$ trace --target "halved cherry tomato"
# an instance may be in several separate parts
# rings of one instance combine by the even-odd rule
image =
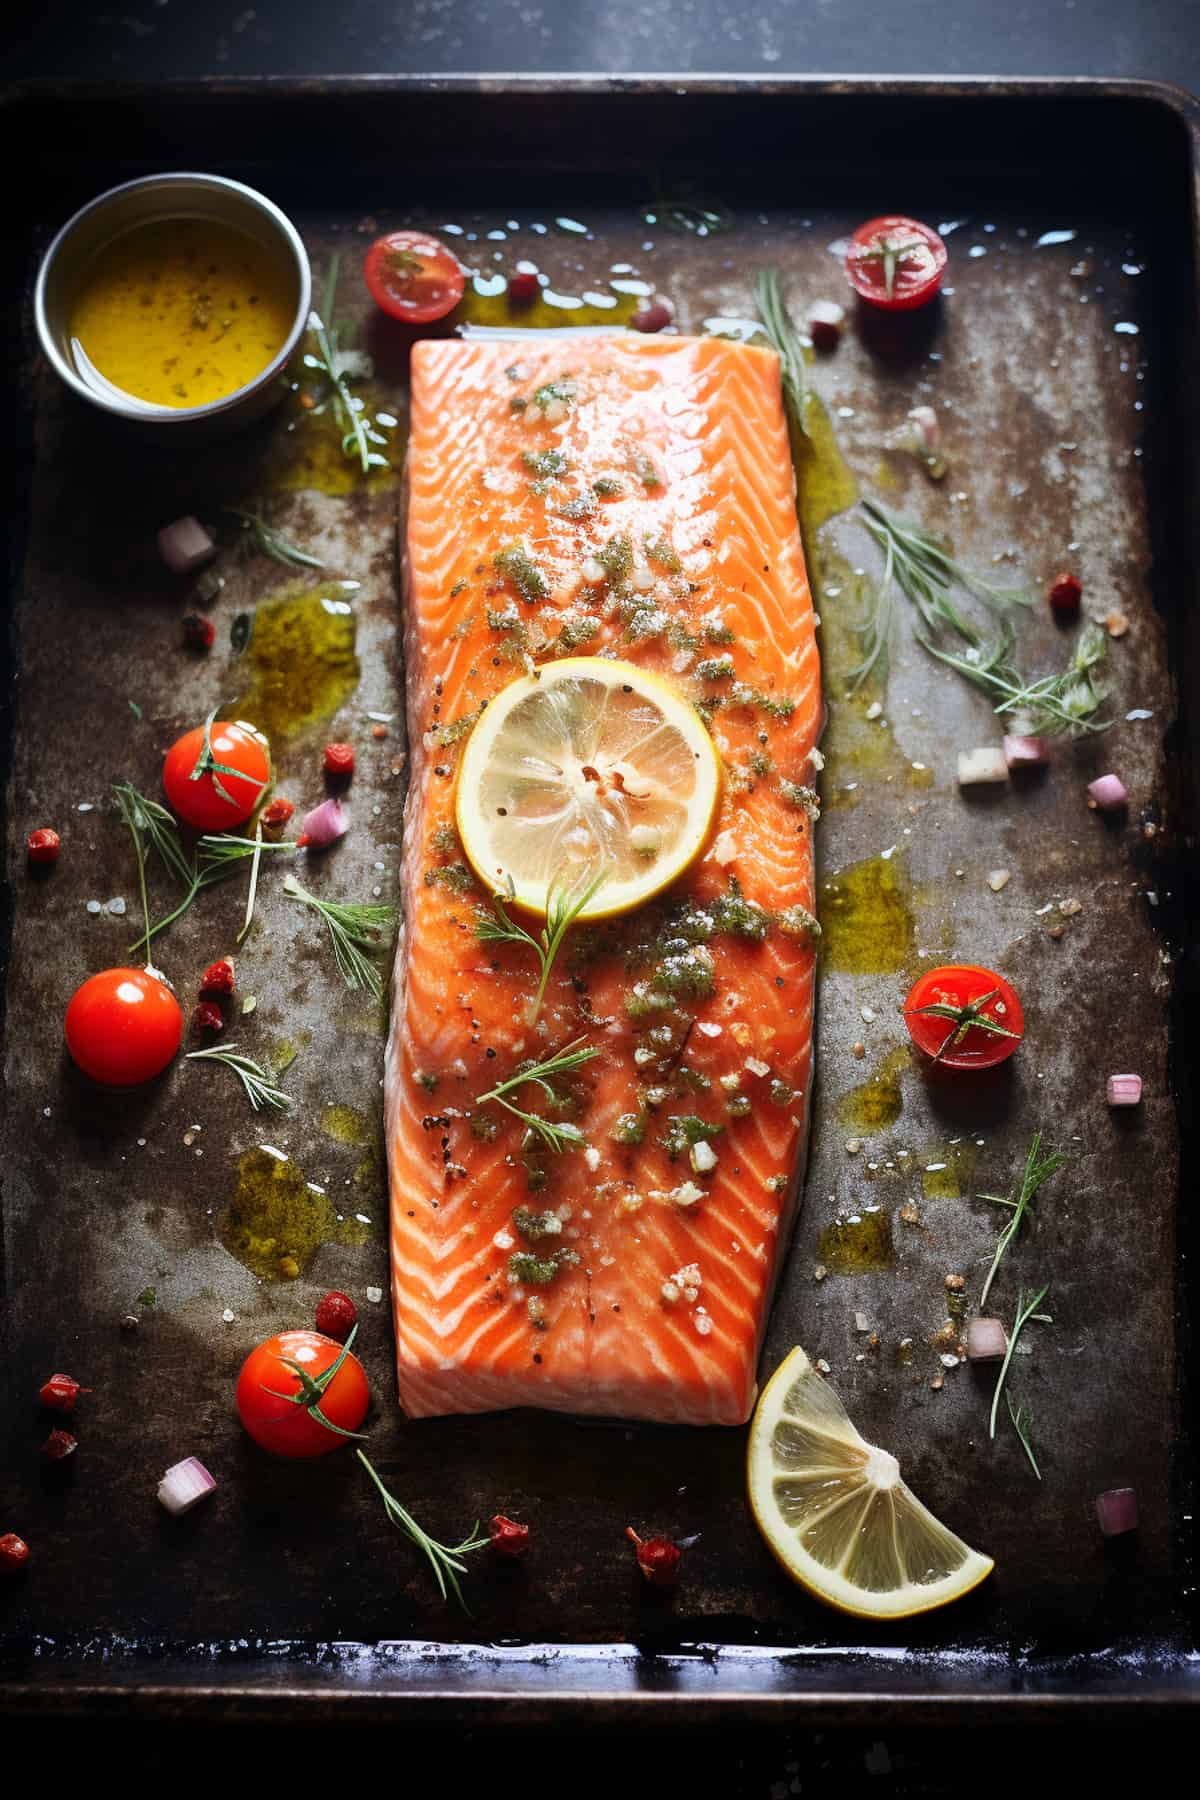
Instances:
[[[905,1018],[915,1044],[941,1065],[965,1069],[987,1068],[1003,1061],[1013,1054],[1024,1033],[1024,1018],[1020,1000],[1011,985],[997,973],[977,965],[948,965],[931,970],[919,978],[905,1001]]]
[[[436,238],[416,231],[395,231],[375,241],[367,253],[364,266],[365,281],[375,302],[387,315],[410,324],[424,323],[443,318],[455,308],[463,296],[465,275],[453,253]]]
[[[65,1019],[66,1044],[75,1063],[95,1081],[111,1086],[131,1086],[151,1080],[165,1069],[179,1050],[183,1027],[182,1010],[167,985],[145,969],[113,968],[92,976],[78,988],[68,1004]]]
[[[270,780],[269,752],[265,738],[249,723],[214,721],[183,734],[166,754],[163,775],[164,788],[172,808],[185,823],[204,831],[229,830],[246,822]]]
[[[890,311],[912,310],[928,303],[939,290],[948,258],[944,240],[931,228],[902,215],[886,215],[865,222],[852,235],[846,257],[846,273],[853,288],[869,304]]]
[[[235,1400],[242,1425],[256,1442],[275,1455],[295,1459],[318,1458],[346,1444],[364,1420],[370,1398],[367,1377],[357,1358],[349,1352],[354,1332],[345,1346],[309,1328],[281,1332],[259,1344],[246,1359],[238,1378]]]

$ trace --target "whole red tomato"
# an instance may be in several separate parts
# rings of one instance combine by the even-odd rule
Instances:
[[[113,968],[93,975],[76,990],[68,1005],[64,1021],[67,1045],[74,1062],[95,1081],[114,1087],[132,1086],[152,1079],[164,1070],[179,1050],[184,1023],[179,1003],[165,983],[145,969]]]
[[[251,724],[213,720],[184,734],[169,750],[164,761],[163,780],[168,800],[181,821],[202,831],[230,830],[247,821],[271,779],[269,752],[266,740]]]
[[[1002,1062],[1014,1053],[1024,1033],[1023,1009],[1015,991],[1001,975],[978,965],[946,965],[921,975],[905,1001],[905,1019],[914,1042],[938,1063],[958,1069],[981,1069]]]
[[[260,1446],[278,1456],[293,1459],[313,1458],[330,1453],[358,1433],[369,1403],[368,1381],[361,1364],[350,1352],[354,1332],[345,1346],[309,1328],[281,1332],[259,1344],[247,1358],[237,1379],[236,1404],[243,1427]]]

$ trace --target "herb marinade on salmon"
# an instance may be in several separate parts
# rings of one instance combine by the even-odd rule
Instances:
[[[772,351],[719,340],[628,335],[536,341],[425,341],[414,346],[407,484],[405,632],[411,773],[404,828],[403,911],[386,1073],[392,1274],[400,1400],[411,1417],[525,1406],[690,1424],[739,1423],[751,1413],[762,1332],[802,1178],[812,1060],[814,966],[813,773],[821,704],[814,618],[797,523],[778,360]],[[489,898],[466,864],[455,830],[455,763],[479,710],[507,683],[565,655],[617,656],[661,675],[706,717],[725,769],[720,811],[700,858],[675,886],[625,917],[576,927],[556,961],[538,1021],[528,1023],[539,969],[526,946],[480,941]],[[516,1071],[581,1037],[601,1052],[560,1086],[560,1107],[587,1141],[558,1155],[527,1147],[520,1121],[477,1099]]]

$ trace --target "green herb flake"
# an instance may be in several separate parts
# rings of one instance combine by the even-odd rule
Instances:
[[[696,665],[695,673],[698,678],[705,681],[731,680],[735,673],[733,661],[728,655],[718,658],[710,658],[704,659]]]
[[[787,1082],[779,1078],[775,1078],[771,1081],[769,1089],[769,1097],[772,1104],[781,1107],[790,1106],[796,1097],[796,1090]]]
[[[512,1282],[540,1286],[550,1285],[568,1264],[578,1262],[578,1256],[572,1252],[565,1252],[549,1258],[541,1258],[531,1252],[516,1251],[508,1259],[508,1272]]]
[[[623,481],[614,477],[601,477],[592,484],[592,493],[602,499],[621,497],[625,491],[625,485]]]
[[[804,939],[815,940],[821,936],[821,926],[813,914],[801,905],[794,905],[775,914],[775,922],[779,930],[788,936],[798,940]]]
[[[494,558],[494,566],[515,585],[524,599],[531,604],[546,598],[549,589],[545,576],[523,544],[513,544],[500,551]]]
[[[592,515],[596,510],[594,502],[587,494],[581,494],[557,509],[558,516],[572,522],[578,522],[586,519]]]
[[[646,1128],[646,1113],[644,1108],[638,1111],[623,1114],[615,1121],[611,1134],[612,1141],[623,1146],[637,1146],[643,1142]]]
[[[577,390],[572,380],[568,377],[562,377],[544,384],[535,391],[531,400],[543,414],[557,403],[565,407],[572,405],[577,398]]]
[[[731,1118],[742,1118],[750,1115],[752,1111],[752,1102],[748,1096],[740,1093],[732,1093],[727,1100],[727,1110]]]
[[[528,472],[544,480],[562,476],[569,468],[568,460],[562,452],[552,449],[539,452],[522,452],[522,463]]]
[[[702,1142],[710,1142],[724,1131],[723,1124],[711,1124],[693,1114],[683,1115],[673,1115],[668,1118],[666,1130],[660,1134],[658,1141],[673,1161],[687,1150]]]
[[[795,702],[787,698],[780,698],[755,688],[744,682],[737,681],[729,694],[729,704],[763,711],[769,716],[784,720],[789,719],[795,710]]]
[[[630,540],[626,535],[621,534],[613,537],[596,553],[596,559],[604,569],[611,582],[617,582],[625,579],[633,568],[633,552]]]
[[[482,705],[469,713],[435,728],[432,733],[434,741],[439,747],[449,747],[455,745],[468,735],[480,716],[483,709]]]
[[[527,1207],[517,1207],[512,1213],[512,1221],[515,1228],[522,1236],[534,1241],[561,1236],[563,1228],[562,1221],[555,1212],[548,1210],[537,1214]]]
[[[751,942],[762,942],[770,932],[771,916],[766,910],[744,896],[736,879],[731,879],[728,892],[711,903],[711,913],[715,931],[732,935]]]
[[[635,463],[635,471],[644,488],[651,490],[658,488],[662,485],[659,472],[654,462],[648,455],[643,454],[638,456]]]
[[[669,540],[663,536],[652,540],[646,540],[645,549],[648,560],[672,574],[680,574],[682,565],[679,558]]]
[[[440,886],[453,894],[464,895],[475,890],[476,880],[472,872],[461,862],[426,870],[424,876],[425,886]]]

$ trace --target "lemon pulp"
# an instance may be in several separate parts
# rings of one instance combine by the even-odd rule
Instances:
[[[896,1457],[862,1439],[833,1389],[821,1378],[802,1349],[796,1347],[785,1360],[760,1397],[750,1431],[747,1466],[749,1500],[755,1520],[781,1565],[804,1589],[844,1612],[871,1618],[904,1618],[945,1604],[972,1590],[995,1566],[945,1527],[904,1485]]]
[[[620,659],[579,657],[543,666],[536,675],[517,678],[489,703],[467,738],[458,774],[455,815],[465,854],[480,879],[495,892],[510,890],[517,906],[544,915],[551,889],[603,873],[603,882],[578,917],[595,919],[625,912],[653,897],[685,872],[703,848],[720,798],[720,762],[708,730],[687,699],[665,680]]]

